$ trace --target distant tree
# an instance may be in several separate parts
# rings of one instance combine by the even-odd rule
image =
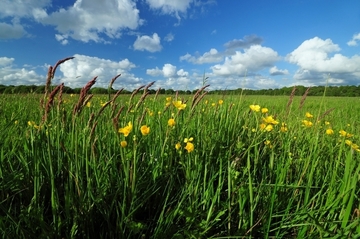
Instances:
[[[90,92],[92,94],[108,94],[108,90],[103,88],[97,87],[95,87],[91,89]]]
[[[172,89],[167,89],[167,91],[166,89],[164,93],[167,95],[172,95],[176,92]]]
[[[80,94],[81,90],[81,88],[74,88],[74,94]]]

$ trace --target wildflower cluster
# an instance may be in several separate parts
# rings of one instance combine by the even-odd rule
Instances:
[[[173,105],[179,110],[184,110],[186,108],[186,104],[185,104],[181,101],[173,101]]]
[[[262,118],[262,123],[260,125],[260,129],[264,130],[268,132],[272,131],[274,127],[275,124],[276,126],[279,122],[274,119],[273,116],[267,116]]]
[[[349,140],[345,140],[345,144],[349,145],[352,149],[358,152],[360,152],[360,147],[356,144]]]
[[[37,125],[34,121],[28,121],[28,124],[29,126],[39,130],[40,128],[41,130],[41,126]]]
[[[185,143],[184,149],[189,153],[192,153],[190,152],[194,151],[195,147],[193,143],[192,144],[193,138],[194,137],[189,137],[191,138],[185,138],[183,142]],[[175,145],[175,149],[178,150],[180,150],[182,147],[180,142],[177,142]]]
[[[304,127],[305,126],[307,128],[309,128],[313,126],[313,122],[309,120],[307,120],[313,118],[313,115],[311,113],[307,112],[306,111],[305,117],[308,118],[301,121]]]
[[[272,115],[267,115],[268,111],[269,112],[268,108],[261,108],[260,105],[250,105],[250,110],[254,112],[260,112],[266,116],[262,117],[262,121],[260,125],[260,128],[261,130],[269,132],[273,130],[275,125],[279,124],[279,120],[278,122]],[[283,122],[281,130],[282,132],[286,132],[287,130],[286,126]]]

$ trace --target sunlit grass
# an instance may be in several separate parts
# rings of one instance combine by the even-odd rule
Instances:
[[[359,99],[352,98],[307,97],[304,103],[301,97],[293,97],[289,105],[289,97],[269,97],[229,95],[207,95],[204,88],[194,95],[148,95],[146,88],[137,90],[139,94],[114,96],[60,95],[61,91],[54,95],[0,95],[1,114],[0,169],[0,227],[3,238],[223,238],[231,236],[250,238],[357,238],[360,234],[360,196]]]

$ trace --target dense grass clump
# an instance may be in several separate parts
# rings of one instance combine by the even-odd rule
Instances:
[[[271,97],[249,97],[242,95],[206,96],[206,85],[193,96],[170,95],[166,96],[150,95],[148,91],[152,84],[140,88],[131,95],[92,96],[87,93],[96,81],[96,77],[83,88],[80,95],[62,95],[62,85],[51,89],[50,84],[45,95],[0,95],[0,229],[2,238],[329,238],[360,238],[360,171],[359,104],[357,99],[318,97]],[[49,79],[55,74],[52,69]]]

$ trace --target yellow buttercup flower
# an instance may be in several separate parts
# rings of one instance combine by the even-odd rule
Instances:
[[[260,123],[260,129],[262,130],[266,128],[266,124],[262,123],[261,125]]]
[[[282,132],[287,132],[288,130],[288,129],[285,123],[282,123],[280,130]]]
[[[272,145],[270,140],[265,140],[264,144],[270,148],[273,148],[273,145]]]
[[[34,121],[28,121],[28,125],[35,128],[36,129],[41,129],[41,127],[37,125],[36,124]]]
[[[185,148],[189,154],[191,152],[194,150],[194,144],[190,142],[187,142]]]
[[[191,138],[186,138],[184,139],[184,143],[190,142],[193,141],[193,137],[189,137]]]
[[[224,101],[223,100],[219,100],[218,103],[220,105],[222,105]]]
[[[176,144],[175,145],[176,150],[179,150],[181,148],[181,144],[179,142]]]
[[[274,125],[270,124],[266,126],[264,130],[269,132],[273,130],[273,126]]]
[[[262,119],[264,123],[271,124],[275,125],[279,123],[279,122],[275,120],[272,116],[268,116],[264,118],[262,118]]]
[[[259,112],[260,110],[260,106],[258,105],[251,105],[249,106],[251,110],[255,112]]]
[[[334,134],[334,131],[330,128],[325,130],[327,131],[325,132],[327,135],[331,135]]]
[[[150,127],[149,127],[145,125],[141,126],[140,130],[142,134],[143,136],[144,134],[144,136],[149,134],[150,132]]]
[[[359,146],[356,144],[352,143],[351,147],[355,150],[359,151],[357,150],[359,150]]]
[[[91,107],[91,102],[87,102],[86,106],[89,107]]]
[[[131,132],[133,127],[132,122],[129,122],[128,125],[123,128],[121,128],[117,131],[120,133],[124,134],[125,137],[127,137],[130,133]]]
[[[306,120],[302,120],[303,125],[309,128],[312,127],[313,123],[310,121]]]
[[[307,111],[305,115],[306,117],[307,118],[313,118],[313,115],[308,112]]]
[[[349,138],[353,136],[354,135],[346,132],[347,131],[341,130],[339,132],[340,136]]]
[[[182,101],[173,101],[173,105],[179,110],[184,110],[186,108],[186,104],[183,104]]]
[[[267,113],[268,111],[268,109],[266,108],[262,108],[261,111],[263,113]]]
[[[174,119],[173,120],[172,118],[168,120],[168,126],[172,127],[175,126],[176,123]]]
[[[120,144],[122,148],[128,147],[127,146],[127,141],[121,141]]]

